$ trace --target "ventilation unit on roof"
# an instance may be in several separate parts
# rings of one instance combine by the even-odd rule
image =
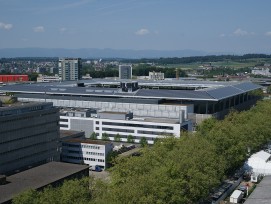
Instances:
[[[133,92],[137,90],[138,90],[138,82],[120,82],[120,87],[122,92]]]

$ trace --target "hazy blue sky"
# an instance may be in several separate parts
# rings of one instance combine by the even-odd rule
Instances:
[[[261,53],[266,52],[271,53],[271,0],[0,0],[0,48],[42,47],[49,48],[100,48],[174,50],[191,49],[212,52],[224,52],[247,53],[256,52]]]

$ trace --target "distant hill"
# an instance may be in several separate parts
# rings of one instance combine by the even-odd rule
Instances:
[[[78,49],[74,49],[52,48],[4,48],[0,50],[0,58],[26,57],[70,57],[93,58],[127,58],[131,59],[148,58],[172,57],[180,57],[199,56],[203,56],[209,53],[201,51],[193,50],[174,50],[170,51],[154,50],[134,50],[126,49],[128,50],[106,49],[86,48]]]

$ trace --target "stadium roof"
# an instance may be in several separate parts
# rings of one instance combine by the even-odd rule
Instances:
[[[143,87],[147,85],[149,89],[139,89],[133,92],[123,92],[118,88],[108,88],[109,84],[114,85],[118,85],[121,81],[107,80],[108,81],[102,80],[101,81],[95,80],[88,80],[86,84],[85,81],[72,81],[60,83],[47,83],[25,84],[9,85],[0,87],[0,92],[29,93],[49,95],[74,96],[89,96],[119,98],[139,98],[168,99],[189,100],[193,100],[216,101],[247,92],[261,88],[261,86],[248,82],[228,82],[194,81],[179,81],[175,80],[169,81],[170,80],[160,81],[139,81],[139,86]],[[167,87],[192,88],[201,88],[196,90],[172,90]],[[86,87],[77,87],[77,82],[85,83]],[[102,84],[103,88],[99,87],[94,87],[98,84]]]

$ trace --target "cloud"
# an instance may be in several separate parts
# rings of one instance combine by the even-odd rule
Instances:
[[[1,22],[0,23],[0,29],[9,30],[14,26],[12,24],[8,24]]]
[[[237,29],[233,32],[234,37],[235,36],[242,36],[255,35],[255,33],[254,32],[250,32],[243,30],[240,28],[239,28]]]
[[[141,29],[135,32],[136,35],[146,35],[150,33],[150,31],[148,29],[144,28]]]
[[[58,30],[62,33],[68,30],[66,29],[68,28],[63,27]]]
[[[266,36],[270,36],[271,38],[271,31],[269,31],[265,33]]]
[[[34,27],[33,30],[35,32],[44,32],[45,30],[43,26],[36,26],[38,27]]]
[[[223,33],[218,36],[222,37],[226,37],[226,34]]]

